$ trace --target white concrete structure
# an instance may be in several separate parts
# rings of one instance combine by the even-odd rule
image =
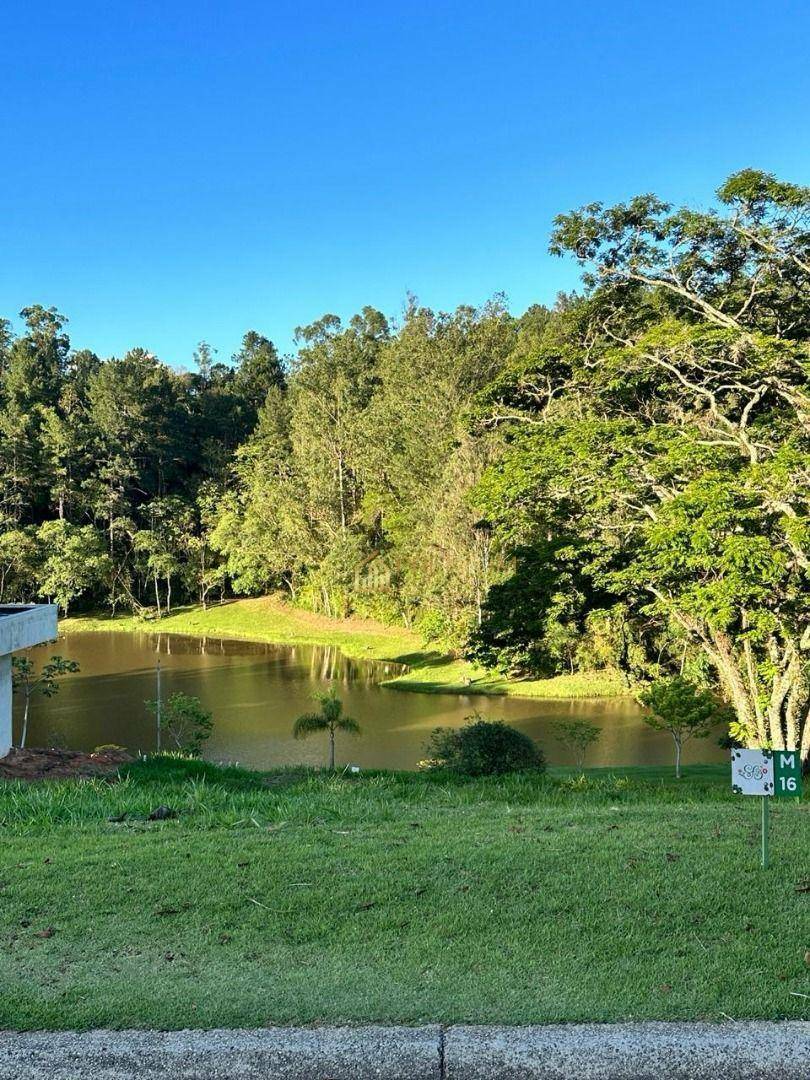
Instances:
[[[7,604],[0,606],[0,757],[6,756],[12,745],[12,679],[11,654],[57,638],[57,606],[48,604],[38,605]]]

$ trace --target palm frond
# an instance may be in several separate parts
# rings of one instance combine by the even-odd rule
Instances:
[[[304,738],[313,733],[323,731],[328,729],[329,723],[327,717],[322,713],[312,713],[299,716],[295,721],[293,731],[294,738],[299,739]]]
[[[348,733],[357,734],[360,732],[360,726],[357,720],[351,717],[341,717],[336,721],[335,726],[339,729]]]
[[[313,695],[315,700],[321,703],[322,714],[332,723],[337,723],[341,715],[343,707],[342,701],[333,688],[326,692],[318,692]]]

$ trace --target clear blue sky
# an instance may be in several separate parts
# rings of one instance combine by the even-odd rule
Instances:
[[[69,316],[73,343],[108,356],[142,344],[172,364],[189,364],[196,342],[205,338],[228,359],[245,329],[256,328],[289,350],[294,327],[330,311],[345,317],[367,303],[397,315],[409,290],[430,306],[446,309],[505,291],[515,312],[575,284],[576,269],[545,254],[553,214],[591,200],[613,201],[650,189],[674,200],[704,206],[725,174],[750,164],[810,183],[810,13],[805,3],[505,2],[275,2],[271,0],[153,0],[56,3],[4,3],[0,79],[0,313],[11,318],[27,303],[53,304]]]

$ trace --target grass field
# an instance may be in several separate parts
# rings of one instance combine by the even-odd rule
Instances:
[[[810,971],[805,962],[810,922],[810,801],[777,803],[772,812],[772,868],[758,867],[758,802],[729,794],[725,769],[693,768],[679,785],[663,770],[624,770],[466,781],[414,774],[367,774],[349,778],[298,770],[264,775],[165,758],[134,765],[120,782],[61,782],[0,785],[0,942],[0,1026],[13,1028],[247,1026],[280,1023],[403,1021],[529,1022],[633,1019],[807,1017]],[[180,811],[175,820],[148,822],[145,816],[161,803]]]
[[[147,621],[128,615],[113,617],[98,615],[65,619],[60,622],[60,632],[115,630],[203,635],[285,644],[335,645],[352,658],[395,661],[409,666],[407,673],[384,684],[395,689],[432,693],[507,695],[542,698],[611,697],[628,693],[627,687],[619,675],[611,672],[580,673],[539,680],[509,680],[496,673],[426,648],[417,634],[403,628],[387,626],[372,620],[357,619],[335,620],[293,607],[274,597],[234,601],[204,610],[200,607],[186,608],[159,621]]]

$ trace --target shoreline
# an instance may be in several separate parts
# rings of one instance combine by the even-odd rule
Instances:
[[[223,639],[284,645],[335,646],[351,659],[402,664],[406,672],[381,682],[381,686],[397,691],[472,696],[505,696],[559,700],[634,697],[620,673],[607,671],[555,676],[547,679],[513,680],[473,664],[426,647],[417,634],[404,628],[392,627],[367,619],[336,620],[292,607],[273,596],[253,599],[234,600],[207,607],[186,607],[158,621],[146,621],[130,615],[113,616],[102,614],[64,618],[59,625],[60,636],[73,633],[110,631],[153,634],[165,633],[198,637],[215,636]]]

